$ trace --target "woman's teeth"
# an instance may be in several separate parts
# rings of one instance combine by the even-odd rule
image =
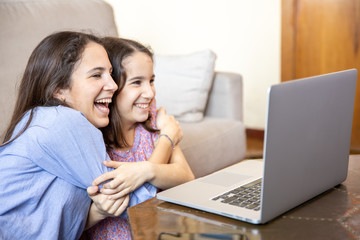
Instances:
[[[100,99],[95,101],[95,103],[111,103],[112,102],[111,98],[107,99]]]

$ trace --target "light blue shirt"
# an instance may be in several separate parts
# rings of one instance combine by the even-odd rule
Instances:
[[[79,239],[85,226],[91,200],[87,195],[86,188],[91,185],[94,179],[104,173],[113,170],[104,166],[101,161],[109,160],[103,140],[102,133],[89,122],[82,113],[67,107],[59,106],[55,107],[41,107],[35,108],[32,122],[26,131],[14,141],[8,145],[0,148],[0,239]],[[147,183],[130,195],[130,207],[154,196],[157,188]],[[14,131],[14,136],[21,130],[29,117],[29,111]],[[125,212],[122,217],[127,217]]]

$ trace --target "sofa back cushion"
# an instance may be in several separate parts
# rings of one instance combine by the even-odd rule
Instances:
[[[17,93],[17,88],[28,59],[31,53],[36,46],[43,38],[52,33],[63,30],[86,31],[101,36],[109,35],[114,36],[118,35],[112,8],[105,2],[101,0],[2,0],[0,3],[0,23],[1,27],[0,40],[0,72],[1,76],[0,81],[0,132],[3,133],[11,117]]]
[[[203,120],[205,108],[207,103],[210,90],[214,77],[214,68],[216,56],[211,50],[205,50],[186,55],[166,56],[155,55],[154,60],[154,71],[156,78],[155,82],[157,103],[158,107],[162,106],[166,108],[168,114],[174,115],[177,120],[184,122],[195,122]]]

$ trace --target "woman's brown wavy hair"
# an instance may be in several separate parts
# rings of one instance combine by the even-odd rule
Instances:
[[[10,123],[5,132],[4,138],[2,146],[6,145],[13,141],[23,133],[28,127],[32,120],[34,108],[40,106],[48,106],[67,105],[53,96],[58,89],[68,89],[71,84],[71,77],[75,66],[81,57],[86,46],[90,42],[94,42],[102,45],[101,39],[93,35],[80,32],[64,31],[52,34],[43,39],[33,51],[29,59],[19,86],[17,98],[13,114]],[[27,111],[31,111],[29,119],[24,127],[16,136],[12,137],[14,130]]]

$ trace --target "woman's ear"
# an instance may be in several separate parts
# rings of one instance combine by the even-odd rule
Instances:
[[[60,100],[61,102],[65,103],[66,101],[66,99],[67,91],[63,89],[58,89],[53,93],[53,97]]]

